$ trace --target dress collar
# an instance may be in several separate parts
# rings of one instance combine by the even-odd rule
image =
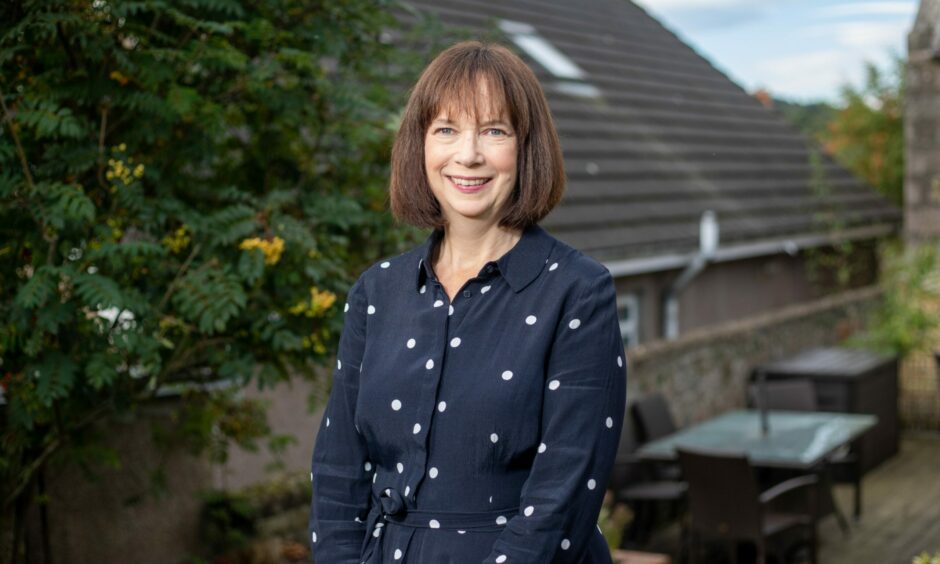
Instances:
[[[543,269],[554,244],[553,238],[537,223],[525,228],[519,241],[496,261],[490,261],[483,268],[481,275],[497,270],[505,278],[512,289],[518,293],[536,279]],[[443,229],[435,229],[418,249],[418,260],[415,287],[418,292],[428,279],[436,280],[431,265],[431,258],[436,247],[443,238],[444,233]]]

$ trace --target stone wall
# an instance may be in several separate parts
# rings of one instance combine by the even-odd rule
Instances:
[[[908,62],[906,71],[904,128],[905,132],[905,234],[909,241],[917,241],[940,236],[940,0],[922,0],[914,26],[908,37]]]
[[[654,391],[665,393],[678,424],[685,425],[703,420],[726,410],[745,406],[746,385],[754,366],[792,355],[806,348],[835,345],[862,329],[868,314],[877,303],[881,293],[878,287],[867,287],[820,299],[816,301],[780,309],[775,312],[692,332],[675,341],[642,345],[628,351],[628,401]]]
[[[922,0],[914,25],[908,36],[908,59],[905,81],[904,120],[905,140],[904,233],[909,245],[936,244],[940,239],[940,0]],[[901,414],[907,428],[940,430],[940,386],[937,363],[930,352],[914,353],[901,364]],[[936,335],[937,350],[940,350],[940,335]],[[932,307],[940,316],[940,307],[933,303]]]

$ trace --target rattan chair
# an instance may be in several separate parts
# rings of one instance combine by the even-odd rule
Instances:
[[[653,465],[638,459],[634,454],[638,445],[634,426],[629,418],[625,418],[616,460],[610,477],[609,486],[614,493],[615,502],[626,503],[634,512],[635,518],[629,529],[630,537],[624,536],[624,540],[631,540],[638,543],[646,542],[655,526],[656,508],[658,504],[667,504],[674,508],[676,515],[682,515],[688,485],[682,481],[658,479]]]
[[[787,537],[783,534],[799,528],[809,549],[811,563],[816,564],[816,497],[818,478],[812,475],[800,476],[781,483],[763,492],[759,490],[753,470],[746,455],[677,448],[677,452],[683,474],[688,484],[690,555],[690,564],[697,562],[700,543],[707,541],[721,541],[730,548],[732,564],[737,562],[737,542],[751,542],[756,546],[758,564],[765,564],[769,555],[778,556],[778,562],[784,562],[785,546],[779,546]],[[774,501],[782,497],[796,495],[798,491],[804,500],[804,510],[799,512],[781,512],[774,509]]]
[[[764,382],[766,409],[777,410],[804,411],[818,411],[818,406],[815,386],[810,379],[789,379],[785,380],[773,380]],[[862,501],[861,467],[859,457],[850,445],[828,456],[826,461],[834,479],[843,483],[850,483],[853,487],[853,515],[856,520],[861,517]],[[759,406],[759,384],[751,383],[748,390],[749,399],[752,406]],[[840,520],[840,525],[844,531],[848,528],[841,514],[837,509],[837,514]]]

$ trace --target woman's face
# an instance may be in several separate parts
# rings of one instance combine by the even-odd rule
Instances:
[[[514,188],[517,176],[517,139],[506,114],[478,116],[468,112],[452,112],[442,111],[432,120],[425,137],[425,166],[430,186],[449,224],[462,218],[495,221]],[[484,91],[481,107],[491,107]]]

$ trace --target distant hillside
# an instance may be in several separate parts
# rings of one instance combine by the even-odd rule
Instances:
[[[805,104],[773,98],[773,108],[778,111],[792,124],[813,140],[821,142],[826,131],[828,124],[832,122],[836,115],[837,109],[829,104],[821,102]]]

